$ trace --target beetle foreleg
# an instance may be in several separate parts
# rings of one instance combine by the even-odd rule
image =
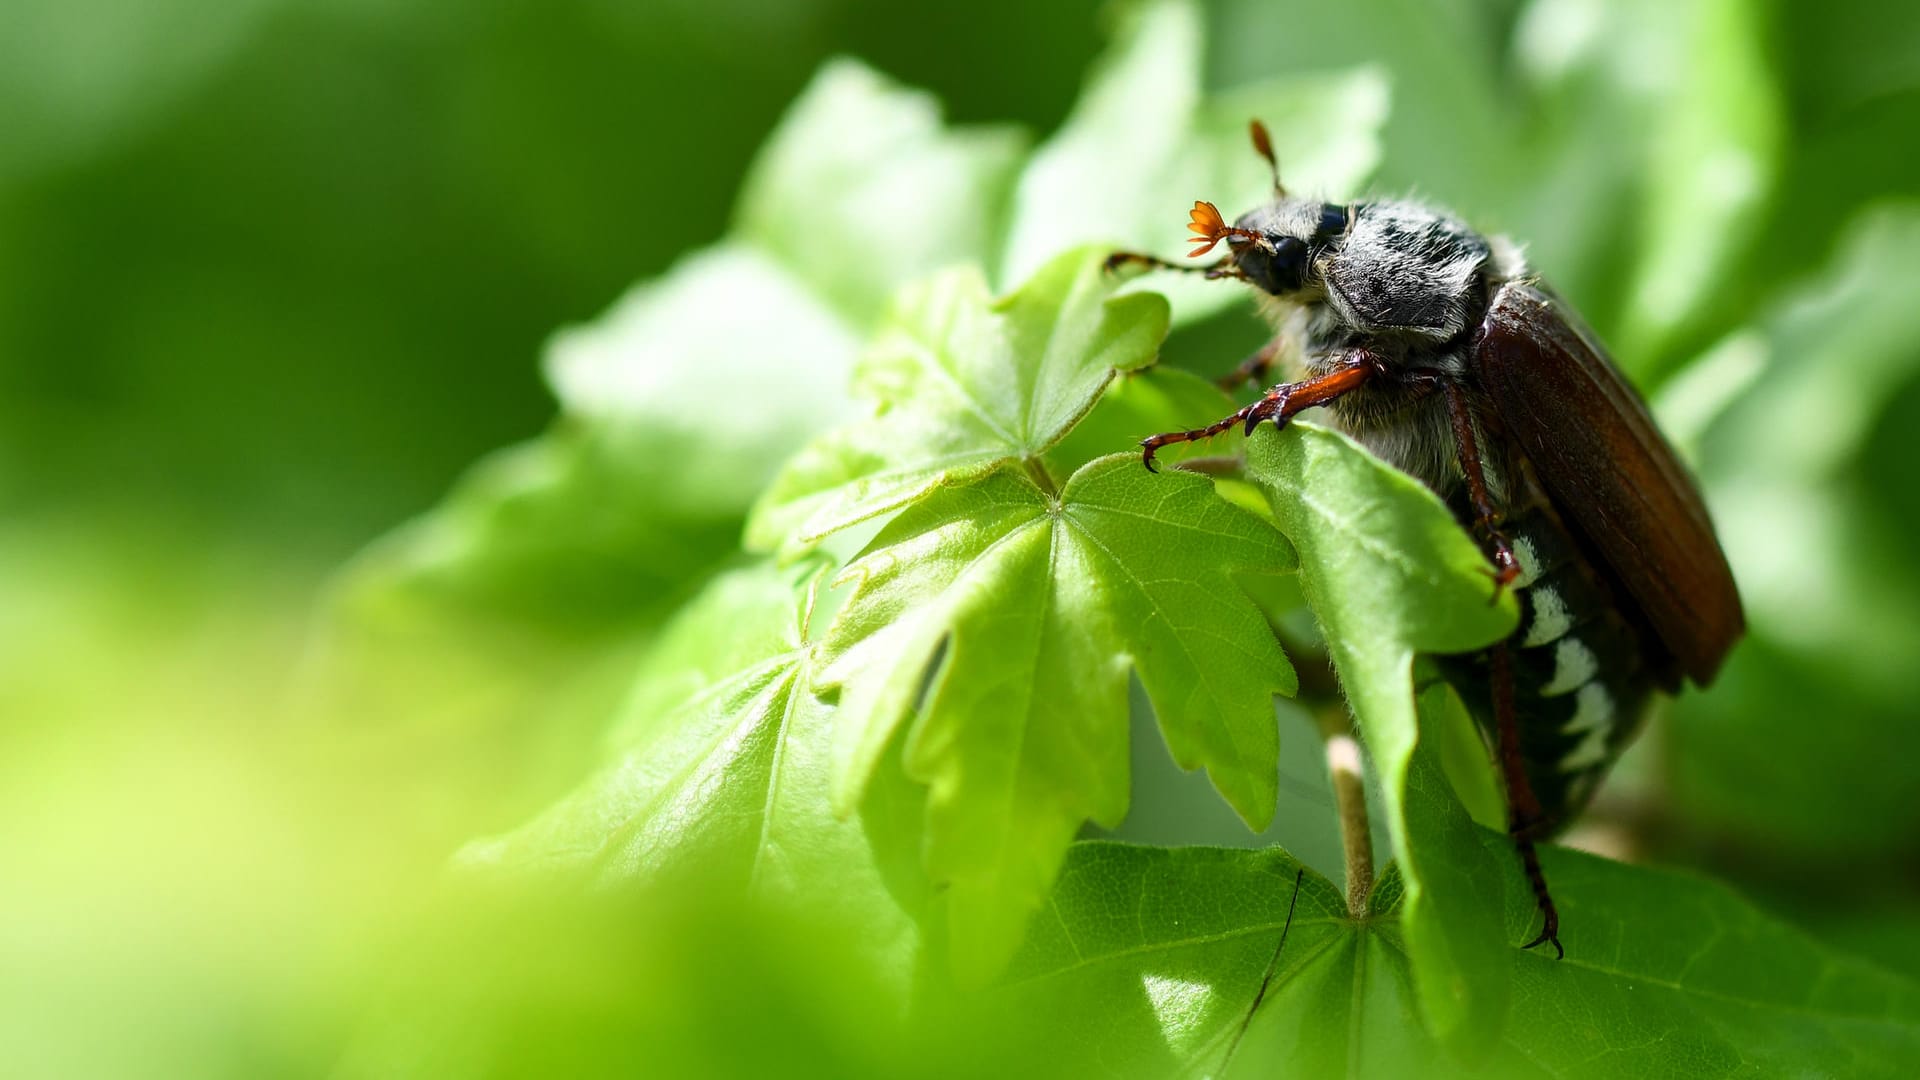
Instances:
[[[1154,457],[1159,449],[1168,445],[1200,441],[1226,431],[1241,422],[1267,401],[1264,399],[1244,407],[1228,417],[1202,428],[1179,432],[1157,434],[1141,441],[1143,465],[1151,472],[1156,472]]]
[[[1299,382],[1276,385],[1259,400],[1214,423],[1199,429],[1155,435],[1141,441],[1143,462],[1148,471],[1155,471],[1154,456],[1163,446],[1199,441],[1224,432],[1237,424],[1243,424],[1248,434],[1262,421],[1270,419],[1282,427],[1291,417],[1304,409],[1327,404],[1362,385],[1377,369],[1374,355],[1363,350],[1355,350],[1347,362],[1323,375]]]

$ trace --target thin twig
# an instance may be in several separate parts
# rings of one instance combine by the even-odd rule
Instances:
[[[1321,714],[1320,725],[1325,745],[1325,752],[1342,831],[1347,906],[1351,918],[1364,919],[1369,914],[1370,896],[1374,881],[1374,865],[1370,829],[1362,771],[1361,751],[1343,709],[1326,711]]]

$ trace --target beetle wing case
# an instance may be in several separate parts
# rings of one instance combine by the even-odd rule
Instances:
[[[1696,485],[1636,394],[1587,331],[1556,298],[1532,282],[1518,281],[1499,285],[1471,349],[1473,374],[1491,398],[1506,435],[1529,457],[1558,510],[1584,534],[1616,580],[1625,588],[1683,672],[1699,686],[1712,682],[1728,650],[1744,631],[1744,617],[1734,580]]]

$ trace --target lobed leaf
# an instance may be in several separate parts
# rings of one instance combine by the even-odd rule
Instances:
[[[1101,251],[1080,250],[1057,257],[1013,294],[994,301],[978,269],[956,269],[906,289],[855,373],[855,390],[876,406],[869,418],[826,434],[800,453],[782,472],[756,508],[748,527],[748,546],[763,550],[805,547],[832,532],[907,504],[940,486],[978,477],[1009,461],[1040,458],[1091,408],[1115,373],[1149,365],[1168,325],[1166,301],[1154,295],[1113,296],[1116,282],[1104,271]]]
[[[1041,904],[1068,844],[1086,819],[1116,825],[1128,807],[1128,676],[1138,674],[1175,760],[1185,768],[1205,767],[1222,794],[1255,829],[1271,818],[1276,796],[1277,739],[1272,696],[1295,691],[1295,676],[1258,607],[1231,581],[1234,573],[1288,570],[1292,555],[1271,525],[1216,496],[1209,481],[1186,473],[1148,474],[1131,454],[1101,458],[1080,469],[1056,495],[1012,467],[935,493],[894,518],[842,577],[858,584],[827,636],[824,685],[841,690],[842,742],[836,760],[836,788],[843,803],[861,793],[899,727],[913,717],[905,748],[905,771],[928,787],[926,870],[946,892],[954,965],[966,980],[989,977],[1013,951],[1029,915]]]

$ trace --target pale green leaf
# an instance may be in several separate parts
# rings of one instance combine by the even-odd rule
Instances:
[[[1294,692],[1295,677],[1260,611],[1232,581],[1232,574],[1291,568],[1291,554],[1271,525],[1217,497],[1208,480],[1183,473],[1150,474],[1129,454],[1100,459],[1080,469],[1056,496],[1013,468],[940,491],[899,514],[844,575],[858,585],[827,637],[825,683],[841,688],[842,738],[837,784],[843,800],[861,792],[900,725],[913,718],[904,754],[906,771],[929,787],[927,871],[945,890],[955,965],[965,979],[991,974],[1016,945],[1027,918],[1043,899],[1069,841],[1086,820],[1116,825],[1128,806],[1128,677],[1138,675],[1173,757],[1184,768],[1203,767],[1242,817],[1259,829],[1274,813],[1277,755],[1273,694]]]
[[[1487,562],[1439,499],[1414,479],[1379,462],[1341,434],[1297,423],[1279,434],[1265,427],[1249,441],[1249,474],[1272,489],[1276,519],[1299,553],[1303,585],[1380,778],[1395,855],[1406,880],[1405,932],[1424,1016],[1445,1042],[1465,1046],[1498,1030],[1508,997],[1497,913],[1482,901],[1475,886],[1498,870],[1492,856],[1479,844],[1459,842],[1472,820],[1436,770],[1423,775],[1411,770],[1418,736],[1412,667],[1416,654],[1462,652],[1485,646],[1510,632],[1518,615],[1510,593],[1497,606],[1489,603],[1493,587]],[[1430,786],[1422,813],[1410,810],[1415,784]]]
[[[648,493],[659,516],[737,517],[772,478],[781,459],[821,429],[850,414],[843,387],[859,344],[858,330],[823,302],[814,287],[753,246],[731,242],[685,257],[662,279],[638,285],[593,323],[556,334],[546,356],[546,371],[569,425],[589,427],[627,465],[629,486]]]
[[[735,235],[774,256],[850,322],[865,326],[880,317],[895,286],[952,263],[984,263],[993,251],[1017,166],[1026,154],[1026,135],[1010,127],[943,128],[939,103],[931,94],[902,88],[859,62],[843,59],[828,63],[792,108],[761,154],[746,182],[736,216]],[[783,342],[778,334],[758,339],[762,349]],[[688,325],[712,330],[713,324],[689,318]]]
[[[1100,251],[1084,250],[1061,255],[1010,296],[995,301],[978,270],[957,269],[907,288],[856,371],[855,390],[875,404],[871,417],[820,437],[787,466],[757,507],[748,532],[749,545],[762,549],[810,544],[829,532],[903,506],[939,486],[977,477],[1010,460],[1038,461],[1094,403],[1115,373],[1148,365],[1167,329],[1166,301],[1154,295],[1112,296],[1116,282],[1103,270]]]
[[[1037,151],[1020,179],[1000,280],[1019,281],[1062,248],[1090,242],[1172,256],[1185,247],[1187,211],[1197,199],[1211,200],[1232,217],[1272,196],[1266,166],[1251,148],[1246,127],[1256,117],[1269,124],[1289,190],[1344,199],[1354,194],[1379,159],[1379,130],[1387,115],[1387,80],[1376,70],[1269,80],[1209,96],[1202,88],[1203,21],[1197,5],[1181,0],[1160,0],[1129,11],[1118,39],[1100,63],[1064,127]],[[1173,298],[1176,316],[1184,322],[1237,303],[1238,289],[1160,274],[1152,286]]]
[[[1543,123],[1509,138],[1521,144],[1504,155],[1526,162],[1518,180],[1493,203],[1475,207],[1528,246],[1529,258],[1615,347],[1615,359],[1640,374],[1666,373],[1676,358],[1672,346],[1701,326],[1760,299],[1747,284],[1752,253],[1778,179],[1784,134],[1782,103],[1767,54],[1768,18],[1763,9],[1739,0],[1532,0],[1522,11],[1512,36],[1513,62]]]

